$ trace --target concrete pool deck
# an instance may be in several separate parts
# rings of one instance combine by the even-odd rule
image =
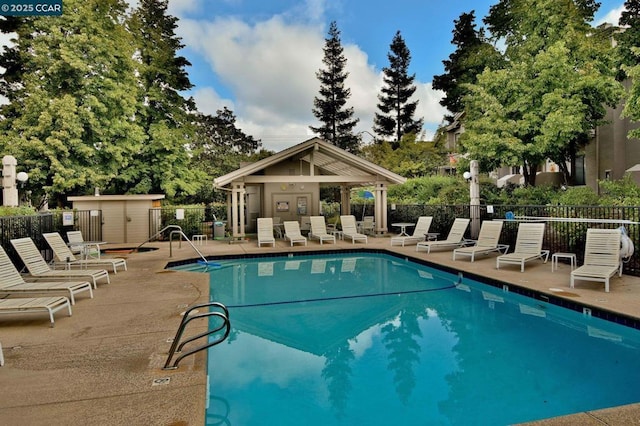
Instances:
[[[99,284],[93,299],[79,295],[70,318],[62,311],[55,314],[55,327],[50,328],[47,316],[0,316],[0,340],[6,364],[0,369],[0,424],[24,425],[203,425],[204,421],[206,374],[206,352],[201,352],[182,361],[178,370],[162,370],[170,344],[180,320],[180,316],[187,306],[208,301],[208,280],[206,274],[164,270],[168,262],[198,257],[188,243],[177,243],[155,242],[144,245],[159,250],[127,254],[128,271],[111,274],[111,284]],[[471,264],[468,260],[452,260],[451,251],[416,253],[415,246],[391,247],[389,237],[371,238],[367,244],[338,241],[336,245],[311,242],[306,246],[290,247],[288,242],[277,240],[276,247],[257,247],[256,241],[230,244],[224,241],[212,241],[196,247],[205,255],[254,254],[366,248],[387,250],[547,293],[573,301],[640,318],[640,277],[612,278],[610,293],[605,293],[603,283],[578,282],[575,289],[569,289],[569,265],[561,263],[557,272],[551,272],[551,263],[529,262],[523,274],[517,266],[508,266],[495,270],[495,254],[479,258]],[[542,425],[626,425],[640,423],[640,403],[530,423]],[[203,330],[205,325],[195,321],[186,334],[191,335]],[[550,288],[562,289],[567,292],[553,292]]]

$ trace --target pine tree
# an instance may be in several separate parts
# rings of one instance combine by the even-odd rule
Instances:
[[[142,89],[138,104],[138,122],[145,132],[147,140],[135,159],[126,172],[118,176],[118,190],[122,192],[145,193],[161,192],[171,197],[177,194],[192,194],[197,191],[204,177],[202,173],[191,167],[189,153],[185,147],[194,137],[195,129],[192,123],[195,106],[192,99],[186,99],[179,93],[192,87],[185,68],[191,65],[185,58],[176,54],[184,46],[175,34],[177,18],[167,14],[168,0],[141,0],[139,6],[134,12],[130,20],[130,28],[136,36],[137,44],[138,75]]]
[[[384,85],[378,98],[380,102],[377,106],[381,113],[376,113],[374,120],[374,131],[383,136],[395,136],[394,149],[398,147],[403,135],[411,133],[417,134],[422,130],[423,119],[414,120],[413,118],[419,101],[409,102],[417,87],[413,83],[415,79],[415,74],[409,76],[408,72],[411,56],[399,30],[394,37],[390,46],[388,57],[391,66],[383,68],[383,77]]]
[[[345,108],[346,103],[351,94],[350,89],[345,87],[345,81],[349,74],[345,70],[346,60],[340,38],[340,32],[334,20],[330,26],[325,42],[323,63],[326,68],[319,70],[316,75],[321,84],[320,91],[320,96],[315,97],[313,112],[315,116],[323,125],[316,127],[310,126],[311,130],[317,133],[324,139],[341,148],[351,152],[357,152],[359,144],[359,138],[353,134],[353,129],[360,119],[353,119],[353,107]]]
[[[466,92],[464,86],[468,83],[475,83],[479,74],[488,66],[492,67],[500,63],[500,54],[485,39],[483,30],[475,30],[475,11],[470,12],[461,14],[458,20],[454,21],[452,44],[456,46],[456,50],[450,55],[448,60],[443,61],[445,74],[434,76],[433,81],[433,89],[445,91],[445,96],[441,99],[440,104],[448,109],[451,114],[444,117],[451,123],[454,115],[464,110],[463,98]]]

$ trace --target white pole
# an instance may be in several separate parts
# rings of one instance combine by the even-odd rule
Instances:
[[[473,239],[478,237],[480,226],[480,199],[479,176],[479,164],[477,160],[472,160],[470,163],[470,172],[471,176],[470,183],[470,206],[471,228]]]

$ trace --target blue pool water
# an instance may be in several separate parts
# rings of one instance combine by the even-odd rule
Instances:
[[[220,261],[221,267],[210,271],[212,299],[224,303],[230,310],[232,331],[228,340],[209,350],[207,425],[505,425],[640,401],[640,332],[498,289],[493,287],[387,255],[369,254],[333,254]]]

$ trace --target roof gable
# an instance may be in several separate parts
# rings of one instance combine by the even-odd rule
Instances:
[[[314,180],[320,182],[350,183],[361,185],[383,181],[395,184],[405,183],[405,178],[377,165],[359,157],[318,138],[312,138],[273,155],[238,169],[232,172],[214,179],[214,187],[224,187],[234,181],[261,180],[256,175],[263,171],[267,168],[292,159],[304,161],[311,165],[311,169],[318,168],[322,174],[309,176],[307,180]],[[290,181],[293,176],[287,175],[282,175],[282,181]],[[251,175],[256,179],[247,179]],[[274,177],[270,176],[272,182]]]

